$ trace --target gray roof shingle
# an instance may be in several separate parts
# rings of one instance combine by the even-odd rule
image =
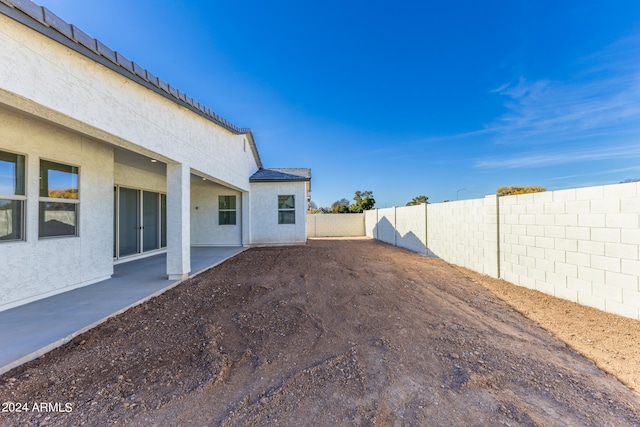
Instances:
[[[306,182],[311,180],[311,169],[307,168],[263,168],[260,169],[250,177],[250,182]]]

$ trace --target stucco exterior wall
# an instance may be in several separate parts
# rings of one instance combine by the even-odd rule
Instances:
[[[166,193],[166,176],[158,174],[119,163],[115,163],[114,168],[114,183],[117,185],[129,188],[138,189],[162,193]]]
[[[250,231],[251,237],[250,241],[252,245],[287,244],[304,244],[306,240],[306,221],[307,201],[306,182],[276,182],[274,183],[251,183],[250,190],[250,201],[251,223]],[[278,195],[295,195],[295,224],[278,224]]]
[[[103,141],[152,156],[164,161],[181,163],[240,190],[249,190],[248,178],[259,168],[244,135],[235,135],[225,129],[152,91],[40,34],[5,16],[0,14],[0,63],[4,65],[0,78],[0,102],[52,121]]]
[[[364,213],[346,213],[344,214],[311,214],[307,215],[307,237],[352,237],[365,235],[364,218]]]
[[[191,187],[191,245],[196,246],[242,246],[242,197],[241,193],[208,181],[192,180]],[[236,225],[219,225],[219,196],[236,196]]]
[[[0,107],[0,128],[2,132],[0,140],[0,149],[26,155],[26,241],[0,242],[0,258],[2,262],[2,280],[0,284],[0,310],[107,278],[113,273],[112,249],[113,235],[113,186],[114,166],[112,149],[93,140]],[[38,238],[38,231],[40,158],[79,167],[79,237]]]
[[[250,184],[249,180],[261,164],[253,144],[252,135],[224,121],[190,98],[177,102],[163,91],[168,87],[134,64],[135,77],[106,59],[115,53],[85,38],[64,39],[51,27],[24,19],[34,30],[0,13],[0,148],[27,156],[26,242],[0,242],[0,257],[6,264],[0,289],[0,309],[107,278],[113,270],[114,185],[163,193],[167,195],[167,276],[171,279],[185,279],[190,271],[190,245],[293,244],[306,242],[307,182]],[[39,157],[79,167],[79,237],[38,239],[38,183]],[[218,195],[236,195],[237,225],[218,226]],[[277,195],[294,194],[296,202],[295,224],[278,224]],[[162,165],[161,173],[150,172],[149,163],[141,166],[141,161]],[[99,49],[84,56],[80,51],[92,43]],[[10,13],[19,21],[28,15]],[[73,48],[53,40],[57,38]]]

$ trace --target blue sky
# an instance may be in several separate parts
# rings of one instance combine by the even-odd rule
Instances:
[[[324,207],[341,198],[351,199],[356,190],[372,190],[379,207],[403,205],[417,195],[427,195],[430,202],[483,197],[506,185],[539,185],[551,190],[614,183],[640,177],[640,2],[635,0],[581,1],[387,1],[367,0],[308,2],[280,1],[189,1],[113,0],[98,3],[76,0],[37,0],[56,14],[107,44],[235,124],[253,130],[265,167],[312,167],[312,200]]]

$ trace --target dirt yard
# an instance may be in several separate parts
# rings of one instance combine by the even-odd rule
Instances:
[[[0,400],[19,403],[23,412],[5,403],[3,409],[13,408],[14,412],[0,414],[1,426],[98,425],[170,426],[304,426],[501,426],[640,426],[640,396],[569,347],[583,352],[637,391],[639,387],[640,322],[608,315],[468,272],[438,261],[369,240],[312,240],[307,246],[251,249],[74,339],[71,343],[0,377]]]

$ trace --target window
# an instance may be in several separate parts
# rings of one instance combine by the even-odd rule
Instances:
[[[8,152],[0,151],[0,241],[9,241],[24,240],[24,206],[26,198],[25,194],[25,156]]]
[[[294,195],[278,195],[278,224],[295,224],[295,202]]]
[[[79,192],[78,179],[79,175],[77,167],[41,160],[40,164],[39,237],[78,236],[78,216]]]
[[[236,196],[219,196],[219,225],[236,225]]]

